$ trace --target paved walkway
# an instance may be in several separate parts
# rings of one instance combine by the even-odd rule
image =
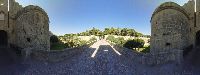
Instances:
[[[104,40],[100,40],[93,45],[89,48],[84,50],[83,54],[78,55],[62,62],[54,63],[49,63],[34,61],[33,60],[27,61],[23,63],[14,63],[6,67],[1,68],[0,71],[0,75],[185,75],[183,74],[192,75],[196,75],[200,74],[200,73],[195,74],[190,70],[182,70],[174,64],[168,64],[156,66],[146,66],[139,63],[136,63],[125,56],[111,47],[109,43],[108,43]],[[198,70],[195,72],[199,72]]]

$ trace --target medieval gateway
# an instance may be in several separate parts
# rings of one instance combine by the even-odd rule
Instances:
[[[151,43],[150,41],[151,49],[147,60],[151,60],[146,62],[151,63],[157,64],[164,63],[170,61],[176,61],[180,63],[182,61],[183,55],[193,48],[198,47],[200,44],[200,0],[196,0],[196,4],[194,0],[190,0],[185,5],[181,6],[173,2],[167,2],[162,4],[154,11],[152,16],[151,19]],[[26,56],[32,52],[33,51],[50,51],[50,47],[49,26],[49,19],[47,13],[41,8],[37,6],[30,5],[30,6],[23,7],[13,0],[0,0],[0,48],[16,48],[26,53],[24,55]],[[40,53],[36,52],[36,54],[40,54]]]
[[[25,48],[36,50],[50,50],[49,33],[49,20],[48,16],[45,11],[41,8],[37,6],[30,5],[23,8],[23,7],[13,0],[0,0],[0,47],[13,47],[21,49],[27,49]]]

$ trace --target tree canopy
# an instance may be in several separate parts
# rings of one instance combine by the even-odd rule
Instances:
[[[133,36],[138,37],[145,36],[147,35],[142,35],[144,34],[138,32],[133,29],[125,28],[116,28],[110,27],[112,28],[106,28],[102,31],[99,29],[93,27],[92,29],[88,30],[87,30],[84,32],[79,33],[76,35],[82,36],[86,36],[93,35],[97,36],[110,35],[126,36]]]

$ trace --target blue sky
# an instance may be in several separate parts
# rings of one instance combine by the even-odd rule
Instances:
[[[24,6],[31,5],[36,5],[41,7],[47,12],[50,19],[50,31],[57,35],[62,35],[68,33],[76,33],[84,31],[87,29],[91,29],[93,27],[98,28],[102,30],[106,27],[114,27],[125,28],[123,27],[131,28],[135,29],[135,30],[144,34],[150,34],[151,32],[150,23],[150,19],[153,12],[156,8],[158,6],[163,2],[172,1],[182,5],[188,1],[189,0],[15,0],[18,2],[22,5]]]

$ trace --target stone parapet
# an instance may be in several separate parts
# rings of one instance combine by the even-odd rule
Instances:
[[[130,60],[135,61],[137,63],[143,64],[146,65],[158,65],[167,63],[172,62],[177,64],[181,64],[181,63],[183,60],[183,55],[182,57],[183,50],[175,50],[177,49],[173,50],[169,50],[172,52],[167,52],[154,54],[148,53],[142,53],[135,51],[122,47],[121,47],[114,45],[114,48],[120,52],[121,54],[128,58],[130,58]]]
[[[32,57],[32,58],[40,61],[53,62],[57,62],[65,60],[77,55],[81,54],[87,47],[88,49],[88,46],[80,46],[82,47],[70,48],[66,49],[58,51],[59,50],[54,50],[46,51],[42,50],[38,51],[37,50],[33,50]]]

